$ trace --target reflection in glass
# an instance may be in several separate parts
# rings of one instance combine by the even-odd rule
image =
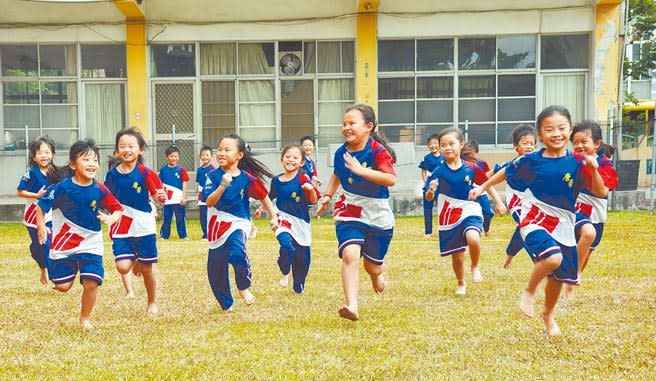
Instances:
[[[494,97],[496,92],[495,89],[495,76],[468,76],[459,78],[459,96],[463,98],[488,97]]]
[[[541,47],[541,69],[563,69],[588,68],[589,42],[589,35],[567,35],[565,36],[542,36]]]
[[[81,45],[82,77],[89,78],[123,78],[127,77],[126,66],[126,52],[125,45]]]
[[[385,41],[378,41],[378,68],[380,72],[391,71],[414,71],[414,40],[387,40]]]
[[[151,69],[151,75],[154,77],[180,77],[195,76],[195,44],[162,44],[160,45],[151,45],[151,56],[152,60]]]
[[[379,99],[414,99],[414,78],[383,78],[379,80]]]
[[[14,77],[37,76],[37,45],[2,45],[0,48],[0,60],[2,63],[2,76]]]
[[[75,45],[42,45],[39,47],[40,61],[40,68],[41,76],[74,76],[76,73],[76,54]]]
[[[417,71],[423,71],[446,70],[453,70],[454,68],[453,62],[454,54],[454,39],[437,39],[435,40],[417,40]]]
[[[454,82],[452,77],[417,77],[417,98],[453,98],[454,94],[453,86]]]
[[[512,69],[535,68],[536,56],[536,36],[510,36],[506,37],[498,37],[498,69]]]
[[[385,124],[414,123],[414,102],[410,101],[395,101],[393,102],[379,102],[378,106],[379,108],[379,124]]]
[[[475,38],[473,39],[459,39],[459,43],[458,47],[459,51],[459,68],[462,70],[474,70],[495,69],[495,47],[496,43],[495,38]]]

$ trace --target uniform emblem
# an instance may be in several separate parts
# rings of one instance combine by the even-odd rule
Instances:
[[[465,179],[464,180],[467,184],[471,185],[472,181],[471,183],[471,179],[469,175],[466,175]]]
[[[240,194],[240,195],[243,199],[244,193],[244,189],[241,189]]]
[[[573,186],[573,180],[570,173],[566,173],[563,178],[563,181],[567,184],[569,188],[572,188]]]
[[[175,175],[176,178],[180,179],[180,174],[176,172]]]
[[[300,202],[300,195],[299,197],[295,191],[293,193],[292,191],[291,198],[294,200],[298,203]]]
[[[367,168],[368,165],[367,162],[363,162],[362,165],[364,168]]]
[[[141,193],[141,188],[138,183],[136,180],[131,187],[137,191],[137,193]]]
[[[348,180],[347,180],[349,184],[352,184],[353,182],[353,178],[351,177],[349,177]]]
[[[95,211],[97,207],[97,203],[96,200],[94,200],[90,203],[90,207]]]

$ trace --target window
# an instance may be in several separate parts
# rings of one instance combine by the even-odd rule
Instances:
[[[151,76],[156,77],[186,77],[195,76],[195,44],[168,44],[166,45],[151,45]]]
[[[270,148],[276,146],[275,87],[273,80],[243,80],[239,82],[239,97],[240,101],[239,106],[239,134],[243,138],[254,148]]]
[[[458,50],[459,48],[459,70],[474,70],[495,69],[495,38],[476,38],[474,39],[459,39]]]
[[[439,39],[435,40],[417,40],[417,71],[454,70],[453,60],[454,62],[454,44],[453,39]]]
[[[414,71],[414,40],[391,40],[387,41],[383,40],[378,42],[378,66],[380,72],[405,71]]]
[[[497,52],[499,69],[514,69],[535,68],[536,62],[536,38],[533,36],[511,36],[507,37],[499,37],[498,40]]]
[[[324,146],[328,144],[341,143],[343,139],[341,132],[343,117],[346,108],[354,102],[354,83],[353,79],[322,79],[318,81],[319,85],[318,91],[319,135],[318,143]]]
[[[235,106],[235,94],[234,81],[202,81],[202,139],[203,145],[208,145],[214,148],[218,143],[220,138],[227,134],[235,132],[236,125]]]
[[[274,43],[244,43],[238,45],[239,68],[238,73],[241,74],[275,74],[275,62],[274,58],[275,54],[275,50]]]
[[[543,70],[548,69],[588,69],[589,43],[589,35],[567,35],[565,36],[542,36],[541,43],[541,67]]]
[[[124,45],[81,45],[82,77],[85,78],[127,78],[126,63],[126,51]]]

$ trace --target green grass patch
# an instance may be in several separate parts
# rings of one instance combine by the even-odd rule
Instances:
[[[107,240],[104,260],[106,279],[91,318],[97,329],[83,332],[77,325],[81,287],[78,283],[66,295],[54,292],[38,283],[38,268],[29,255],[29,238],[22,224],[0,224],[0,297],[2,308],[0,324],[0,379],[383,379],[654,379],[656,375],[656,258],[655,254],[656,217],[640,212],[610,213],[601,245],[593,254],[574,301],[557,306],[556,317],[565,335],[559,338],[547,338],[540,319],[525,319],[515,305],[533,266],[524,252],[518,255],[509,271],[503,270],[504,250],[514,227],[511,217],[494,218],[491,237],[483,237],[481,263],[485,282],[474,285],[468,273],[468,295],[462,299],[454,296],[455,282],[450,259],[439,257],[437,239],[424,240],[421,217],[397,218],[394,238],[386,260],[387,292],[376,296],[365,273],[361,270],[360,299],[362,320],[355,323],[338,318],[337,309],[344,303],[334,229],[331,219],[313,220],[313,258],[304,296],[278,286],[277,243],[265,220],[257,221],[258,236],[248,244],[254,278],[252,289],[258,301],[247,308],[237,296],[231,272],[231,281],[236,302],[233,313],[222,313],[209,288],[206,271],[207,243],[200,241],[200,229],[196,221],[189,221],[190,240],[158,241],[160,261],[156,266],[159,280],[160,314],[148,317],[142,280],[134,280],[136,298],[126,300]],[[538,307],[543,297],[540,289]]]

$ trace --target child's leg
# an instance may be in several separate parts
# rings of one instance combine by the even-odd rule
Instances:
[[[452,261],[452,266],[457,282],[459,286],[465,286],[464,273],[464,251],[460,251],[451,255]]]
[[[295,250],[292,264],[293,280],[293,287],[295,292],[299,294],[304,293],[304,287],[306,278],[309,271],[310,264],[311,260],[311,252],[310,247],[308,247],[297,245],[297,249]]]
[[[148,312],[155,314],[158,312],[157,299],[157,280],[154,272],[152,263],[140,263],[140,269],[141,273],[144,279],[144,285],[146,290],[147,296]]]
[[[228,249],[227,243],[216,249],[210,249],[208,253],[208,265],[207,263],[208,278],[212,292],[223,310],[229,310],[234,302],[230,291],[230,287],[228,275],[228,265],[227,261]]]
[[[490,215],[484,214],[483,217],[483,230],[487,236],[490,230],[491,222],[492,219],[494,215]]]
[[[579,239],[577,244],[578,262],[578,269],[579,273],[582,273],[587,263],[590,253],[590,248],[592,244],[596,237],[596,230],[592,224],[585,224],[579,227]]]
[[[553,316],[553,311],[557,303],[562,287],[562,283],[549,276],[545,289],[545,297],[544,308],[542,313],[542,317],[544,321],[547,334],[551,336],[557,336],[561,335],[561,331]]]
[[[358,308],[359,269],[361,246],[356,244],[351,244],[342,249],[342,267],[341,274],[343,287],[346,300],[346,305],[342,306],[339,311],[340,316],[354,321],[359,319]]]
[[[160,230],[160,237],[164,239],[169,239],[170,235],[171,224],[172,220],[174,205],[163,205],[163,221]]]
[[[522,239],[520,234],[519,227],[516,227],[516,228],[507,246],[506,250],[506,254],[509,256],[514,256],[521,251],[522,248],[524,248],[523,239]]]
[[[241,230],[235,230],[228,238],[226,242],[229,248],[229,254],[227,258],[227,262],[233,265],[236,285],[239,292],[246,305],[252,305],[255,301],[255,297],[249,290],[252,279],[252,273],[250,267],[250,262],[246,250],[246,242],[247,238],[245,233]]]
[[[27,227],[28,232],[31,240],[30,249],[31,256],[40,268],[40,282],[44,285],[48,283],[47,268],[47,256],[49,252],[50,238],[49,236],[44,245],[39,244],[38,239],[37,229],[31,227]]]
[[[276,235],[276,237],[280,244],[279,255],[277,262],[279,268],[283,276],[279,283],[283,287],[287,287],[288,283],[288,278],[291,264],[289,263],[293,261],[294,254],[296,250],[293,243],[293,239],[288,232],[284,232]]]
[[[133,298],[134,294],[132,286],[132,276],[129,272],[125,274],[119,273],[121,278],[122,283],[126,292],[126,298]]]
[[[562,261],[562,254],[558,253],[550,256],[537,262],[534,267],[530,278],[524,290],[520,299],[519,307],[522,312],[530,318],[534,317],[535,294],[537,287],[541,281],[559,267]]]
[[[89,318],[96,301],[97,290],[98,284],[95,280],[89,279],[82,279],[83,290],[81,298],[81,309],[79,322],[81,327],[87,329],[93,328],[93,325],[89,322]]]
[[[187,238],[186,223],[186,206],[181,204],[180,205],[176,205],[174,210],[176,219],[176,227],[179,238],[183,239]]]
[[[425,233],[425,235],[431,235],[433,230],[432,226],[433,218],[433,210],[434,200],[428,201],[425,198],[425,193],[424,191],[423,206]]]
[[[476,229],[470,229],[465,231],[465,236],[469,250],[470,257],[471,261],[471,269],[473,281],[476,283],[482,282],[483,278],[479,268],[480,248],[480,232]]]
[[[199,206],[200,219],[200,223],[202,231],[202,239],[207,239],[207,206],[203,205]]]
[[[364,262],[364,268],[366,272],[370,275],[372,283],[373,290],[377,293],[381,293],[385,291],[386,285],[383,273],[383,265],[376,264],[365,259]]]

